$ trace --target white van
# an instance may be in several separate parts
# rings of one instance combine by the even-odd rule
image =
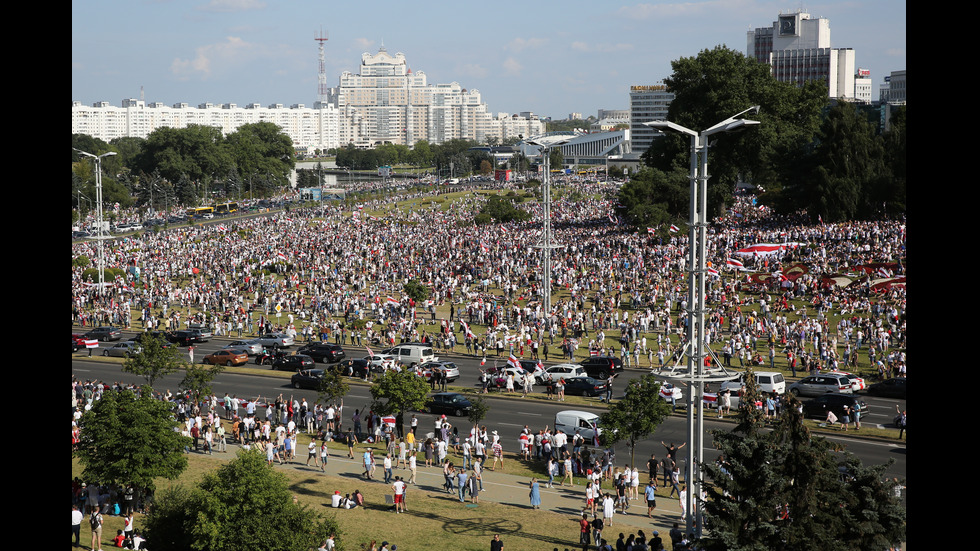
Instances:
[[[785,393],[786,389],[786,384],[782,373],[778,372],[773,372],[759,371],[754,373],[755,379],[760,392],[770,393],[775,393],[781,395]],[[741,373],[738,379],[722,383],[721,388],[730,390],[733,396],[739,395],[744,387],[744,380],[745,374]]]
[[[381,351],[381,354],[389,355],[395,358],[404,365],[411,367],[432,361],[438,361],[438,357],[434,356],[431,345],[415,343],[404,343]]]
[[[581,436],[588,441],[594,438],[597,434],[601,435],[602,430],[599,426],[600,420],[598,415],[590,412],[575,410],[566,410],[557,413],[554,426],[556,430],[560,430],[571,437],[578,430]]]

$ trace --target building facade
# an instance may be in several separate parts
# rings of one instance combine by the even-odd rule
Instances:
[[[169,106],[132,99],[124,99],[120,108],[101,101],[87,107],[79,102],[72,102],[72,133],[86,134],[107,141],[119,137],[146,137],[159,127],[181,128],[194,124],[216,127],[229,134],[245,123],[271,122],[281,127],[299,151],[324,150],[354,144],[360,147],[371,147],[383,143],[411,145],[422,139],[439,144],[454,139],[467,139],[482,142],[491,137],[502,139],[511,136],[541,134],[545,125],[532,114],[491,116],[478,90],[467,90],[458,83],[429,85],[424,72],[412,72],[403,53],[389,54],[383,47],[375,54],[363,53],[359,74],[343,72],[338,86],[329,90],[325,102],[316,102],[311,109],[299,103],[286,109],[281,103],[268,106],[205,103],[194,107],[181,103]]]
[[[657,131],[642,123],[659,120],[666,120],[670,104],[674,98],[674,94],[668,90],[664,84],[659,83],[654,85],[634,85],[630,87],[629,104],[629,119],[632,153],[641,154],[649,148],[655,138],[661,134]]]
[[[771,26],[748,31],[746,55],[771,66],[774,77],[780,81],[799,85],[811,81],[819,81],[827,84],[829,97],[843,99],[855,99],[855,51],[850,48],[833,48],[831,44],[829,19],[813,18],[807,13],[801,12],[780,14]]]

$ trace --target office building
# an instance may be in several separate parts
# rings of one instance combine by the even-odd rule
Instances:
[[[795,13],[780,14],[770,27],[759,28],[748,32],[746,55],[770,66],[774,77],[780,81],[799,85],[811,81],[820,81],[827,85],[829,98],[853,99],[855,94],[855,51],[850,48],[833,48],[831,44],[829,19],[812,18],[810,14],[800,11]]]
[[[658,120],[666,120],[670,103],[674,100],[674,94],[668,90],[663,83],[651,85],[635,85],[630,87],[629,102],[629,121],[632,152],[637,155],[641,154],[649,148],[655,138],[662,134],[642,123]]]

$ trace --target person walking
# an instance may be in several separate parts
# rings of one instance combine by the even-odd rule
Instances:
[[[530,482],[530,489],[529,494],[530,504],[533,509],[540,509],[541,501],[540,492],[540,488],[537,480],[532,478]]]
[[[104,519],[100,511],[99,506],[95,506],[90,513],[90,526],[92,535],[91,538],[91,551],[102,551],[101,542]]]
[[[651,478],[645,490],[645,498],[647,503],[648,509],[648,518],[652,518],[652,514],[656,507],[656,488],[655,484],[654,479]]]

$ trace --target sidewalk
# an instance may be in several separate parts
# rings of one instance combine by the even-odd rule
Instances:
[[[614,530],[628,532],[642,529],[648,534],[657,529],[663,534],[676,522],[683,522],[677,498],[658,497],[652,520],[646,517],[646,501],[641,498],[630,502],[628,514],[620,514],[617,510],[611,525]],[[480,501],[514,506],[523,510],[528,508],[530,478],[484,469],[483,478],[484,491],[480,493]],[[391,494],[390,486],[383,483],[382,455],[375,449],[377,467],[374,481],[369,481],[363,477],[363,468],[359,453],[363,454],[364,448],[358,445],[355,449],[355,459],[349,459],[344,451],[332,449],[324,474],[363,482],[365,487],[371,486],[372,493],[382,487],[382,494]],[[541,509],[572,518],[580,518],[585,506],[585,487],[581,485],[551,488],[546,488],[547,478],[537,477],[542,502]],[[425,467],[420,463],[416,471],[418,484],[409,486],[409,503],[423,499],[433,494],[446,495],[442,467]],[[306,447],[301,445],[294,463],[282,465],[273,463],[275,469],[287,469],[319,475],[320,467],[306,466]],[[240,445],[228,443],[228,452],[214,452],[214,457],[223,460],[231,460],[239,449]],[[408,469],[392,468],[393,475],[408,479],[411,473]],[[609,491],[611,487],[608,481],[603,484],[603,491]],[[460,463],[461,459],[450,455],[451,460],[455,463]],[[470,503],[467,495],[467,506],[479,506]],[[638,495],[643,496],[643,484]],[[300,442],[308,441],[305,434]],[[601,504],[597,509],[601,516]]]

